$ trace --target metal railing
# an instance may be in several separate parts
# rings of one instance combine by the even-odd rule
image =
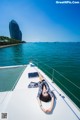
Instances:
[[[45,62],[40,61],[37,59],[35,59],[29,58],[29,62],[27,61],[29,64],[30,60],[38,67],[42,70],[45,72],[43,73],[45,73],[51,78],[52,82],[54,82],[67,94],[69,94],[69,98],[73,99],[72,98],[72,97],[79,103],[80,103],[80,99],[73,93],[75,92],[70,91],[69,86],[73,86],[75,90],[76,89],[78,92],[80,89],[80,87],[72,82],[72,81],[67,78],[58,71],[44,63]],[[17,83],[18,79],[19,81],[20,75],[17,80],[15,82],[13,86],[10,91],[12,91]],[[64,83],[65,82],[69,85],[65,85]],[[21,67],[20,65],[19,67]]]
[[[50,77],[52,81],[56,83],[62,90],[62,92],[63,90],[65,94],[74,102],[77,107],[79,107],[76,103],[75,101],[79,102],[77,103],[80,104],[80,100],[74,93],[74,90],[77,90],[75,91],[79,91],[80,93],[80,87],[73,82],[58,71],[44,63],[45,62],[39,61],[36,59],[35,58],[32,62],[38,67],[42,70],[45,72],[43,73],[45,73]],[[75,89],[73,90],[73,91],[69,90],[73,87]],[[68,83],[66,85],[63,83]],[[50,69],[45,69],[47,68],[46,67],[49,68]],[[73,97],[74,101],[72,99]],[[43,66],[47,66],[45,67]]]

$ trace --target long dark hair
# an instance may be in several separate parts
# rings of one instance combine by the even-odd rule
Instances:
[[[48,94],[47,96],[43,96],[41,92],[40,99],[41,100],[45,102],[49,102],[51,100],[51,96]],[[42,89],[43,91],[43,86],[47,87],[45,85],[45,84],[42,85]]]
[[[48,96],[43,96],[41,92],[40,99],[41,101],[48,102],[51,100],[51,97],[48,93]]]

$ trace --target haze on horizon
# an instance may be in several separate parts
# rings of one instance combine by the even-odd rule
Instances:
[[[9,30],[9,22],[13,19],[18,23],[20,28],[22,32],[23,41],[24,40],[27,42],[56,42],[54,41],[63,42],[80,42],[80,4],[56,4],[56,0],[0,0],[0,36],[6,36],[10,37]]]

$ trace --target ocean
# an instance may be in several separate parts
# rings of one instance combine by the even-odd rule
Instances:
[[[5,66],[20,65],[29,63],[29,61],[32,61],[41,69],[52,79],[53,76],[53,81],[67,94],[76,105],[80,108],[80,43],[74,42],[67,43],[63,42],[44,42],[40,43],[34,42],[36,43],[29,43],[21,44],[14,46],[4,48],[0,48],[0,66]],[[1,78],[2,72],[0,69],[0,80],[1,82]],[[9,82],[9,78],[6,83],[8,86],[8,88],[10,84],[8,84]],[[18,71],[20,71],[20,74],[23,70],[24,69]],[[0,84],[0,88],[2,85],[3,84]],[[12,83],[13,85],[14,81],[14,79]],[[3,73],[5,73],[4,71]],[[64,76],[66,77],[63,77]]]

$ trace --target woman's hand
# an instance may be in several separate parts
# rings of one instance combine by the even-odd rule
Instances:
[[[51,108],[47,109],[44,109],[41,105],[40,109],[41,108],[43,112],[48,113],[49,113],[53,110]]]
[[[46,113],[47,112],[46,109],[45,110],[42,106],[40,107],[42,111]]]
[[[46,113],[49,113],[53,110],[50,108],[46,110]]]
[[[54,98],[52,97],[50,109],[49,107],[46,111],[46,113],[50,113],[52,111],[54,103]]]

